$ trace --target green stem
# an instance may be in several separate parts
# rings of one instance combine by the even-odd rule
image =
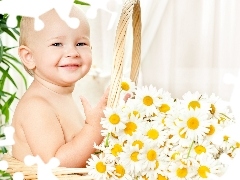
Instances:
[[[189,149],[187,156],[187,159],[190,155],[190,153],[192,149],[194,142],[194,140],[193,140]]]
[[[109,132],[106,138],[105,145],[105,147],[107,147],[109,146],[109,138],[110,134]]]

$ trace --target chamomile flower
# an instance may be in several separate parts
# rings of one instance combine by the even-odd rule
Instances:
[[[221,173],[224,167],[222,163],[220,161],[210,157],[206,156],[202,156],[199,160],[199,164],[196,170],[197,174],[198,177],[196,179],[202,180],[206,180],[210,178],[209,174],[213,174],[217,175]]]
[[[210,110],[210,104],[207,102],[202,100],[202,95],[197,91],[194,93],[192,93],[189,91],[183,95],[183,100],[180,102],[184,105],[182,106],[189,109],[193,109],[193,110],[197,109]]]
[[[119,163],[116,163],[115,166],[115,171],[113,172],[114,176],[113,176],[108,180],[117,180],[115,179],[124,180],[132,180],[132,178],[128,173],[127,175],[126,167]]]
[[[223,127],[219,125],[221,124],[218,123],[218,120],[214,118],[210,118],[209,120],[210,124],[208,128],[209,130],[206,134],[206,138],[211,139],[216,133],[217,132],[221,131],[222,129],[223,131]]]
[[[171,163],[171,164],[168,169],[169,173],[168,175],[169,179],[180,180],[192,180],[192,176],[194,175],[193,170],[191,166],[190,167],[183,165],[179,160],[178,164],[177,162],[175,163]]]
[[[122,92],[123,96],[127,94],[130,94],[132,96],[136,88],[135,83],[130,80],[132,79],[125,77],[122,79],[121,86],[121,90],[122,88],[121,94]]]
[[[167,173],[166,169],[168,168],[169,162],[165,161],[166,157],[167,157],[164,153],[160,153],[160,157],[158,158],[161,160],[157,160],[155,163],[155,165],[154,169],[150,169],[143,171],[142,172],[142,176],[144,176],[151,180],[152,179],[157,179],[161,177],[163,178],[164,177],[166,178],[167,177]]]
[[[132,114],[138,117],[139,118],[143,118],[145,115],[145,108],[140,104],[133,99],[129,99],[126,103],[123,108],[123,112],[126,114],[130,117]]]
[[[110,164],[106,163],[106,159],[101,153],[98,158],[98,156],[92,154],[90,159],[87,162],[87,169],[89,170],[89,174],[95,179],[100,179],[105,180],[109,179],[109,175],[112,175],[114,170],[114,168],[112,164]]]
[[[143,123],[140,123],[144,121],[143,120],[142,118],[138,118],[138,117],[132,114],[131,114],[129,118],[128,116],[128,120],[125,123],[125,127],[122,131],[121,137],[124,138],[126,137],[124,136],[131,136],[137,132],[139,131],[141,130],[139,130],[142,125],[141,124]]]
[[[193,93],[189,92],[183,95],[183,99],[172,99],[170,93],[166,92],[162,89],[158,90],[152,86],[146,87],[134,87],[128,92],[133,91],[132,96],[125,102],[119,103],[117,108],[108,108],[104,111],[105,115],[101,122],[104,129],[102,133],[105,137],[103,143],[99,145],[94,144],[94,147],[101,153],[99,157],[93,155],[88,162],[89,171],[95,179],[124,180],[133,180],[131,179],[146,180],[158,179],[165,180],[204,180],[214,176],[219,176],[223,174],[227,167],[222,160],[223,154],[232,159],[240,150],[240,143],[235,141],[229,136],[225,135],[224,128],[230,123],[234,123],[234,118],[226,104],[218,97],[213,94],[209,98],[206,94],[202,95],[198,92]],[[130,85],[130,82],[125,81],[125,86]]]
[[[126,142],[123,148],[123,152],[119,153],[119,163],[121,163],[124,167],[128,167],[127,169],[127,173],[132,174],[133,176],[137,174],[141,171],[143,170],[142,167],[141,162],[139,160],[140,151],[138,147],[139,146],[133,146],[127,142]]]
[[[141,150],[141,153],[139,155],[139,159],[141,164],[143,168],[143,171],[153,170],[155,169],[157,164],[156,163],[160,162],[160,155],[162,151],[156,144],[157,143],[152,142],[150,143],[148,143],[148,145],[143,147]]]
[[[146,116],[150,116],[157,113],[158,111],[156,107],[159,107],[160,103],[161,105],[161,100],[159,98],[159,94],[156,88],[151,85],[149,87],[145,86],[137,88],[135,97],[135,101],[137,102],[144,107],[146,115]]]
[[[113,155],[115,158],[119,155],[119,153],[123,152],[123,150],[124,142],[121,141],[117,139],[111,139],[109,143],[109,148],[107,149],[109,149],[109,153]],[[108,153],[108,152],[104,151],[104,153]]]
[[[182,132],[184,128],[181,126],[177,126],[175,122],[174,124],[171,124],[173,125],[168,127],[172,127],[169,130],[170,137],[169,138],[169,143],[174,144],[172,145],[176,145],[176,144],[183,147],[188,147],[190,143],[191,145],[192,140],[187,138],[186,133],[187,132]],[[177,122],[181,123],[183,121],[178,120],[174,121]]]
[[[147,146],[147,142],[148,138],[141,133],[139,132],[137,133],[136,133],[132,136],[127,137],[126,141],[133,146],[139,147],[138,148],[140,151],[146,144]]]
[[[174,104],[174,99],[170,97],[164,97],[160,100],[162,100],[161,103],[157,108],[159,113],[164,114],[164,115],[171,114],[172,110],[173,112],[174,106],[173,108]]]
[[[196,143],[193,144],[191,152],[191,155],[197,159],[198,159],[202,156],[204,155],[206,156],[210,156],[212,157],[218,153],[218,150],[216,146],[212,143],[211,142],[211,141],[205,139],[205,140],[202,139],[200,140]]]
[[[164,125],[160,122],[156,121],[151,121],[153,122],[145,122],[145,124],[146,125],[142,126],[141,133],[142,131],[144,136],[145,135],[147,137],[149,141],[151,141],[155,142],[158,147],[163,146],[167,139],[168,139],[167,134],[168,136],[168,132]]]
[[[230,149],[235,146],[235,140],[231,137],[229,135],[225,135],[225,133],[222,137],[222,143],[220,145],[221,149],[225,151],[229,149]]]
[[[109,131],[114,133],[119,131],[120,129],[124,129],[125,127],[125,123],[127,119],[126,115],[122,112],[122,108],[119,107],[115,108],[109,108],[107,107],[104,111],[105,116],[101,121],[102,126]]]
[[[180,133],[182,136],[185,132],[186,134],[186,138],[193,140],[202,139],[209,131],[208,127],[210,126],[210,123],[208,119],[208,116],[203,110],[199,109],[194,109],[196,110],[191,109],[189,110],[183,111],[180,118],[183,121],[178,121],[177,126],[178,126],[182,129]]]

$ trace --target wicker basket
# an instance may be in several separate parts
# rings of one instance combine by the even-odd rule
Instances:
[[[107,104],[109,107],[113,107],[117,106],[119,98],[121,86],[121,81],[123,69],[123,65],[125,46],[125,42],[128,25],[130,20],[132,19],[133,35],[133,43],[131,71],[130,76],[131,80],[136,82],[138,76],[140,60],[141,48],[141,15],[140,0],[125,0],[116,33],[116,36],[114,48],[114,64],[111,79],[111,87]],[[34,180],[38,179],[37,172],[37,165],[31,166],[27,166],[22,162],[14,158],[10,155],[5,154],[2,159],[7,161],[9,166],[7,170],[10,174],[14,174],[16,172],[22,172],[24,175],[24,179],[30,180]],[[52,170],[55,176],[59,179],[71,180],[80,179],[94,179],[88,175],[88,171],[87,168],[69,168],[59,167]]]

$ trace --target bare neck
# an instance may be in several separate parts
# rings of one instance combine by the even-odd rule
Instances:
[[[72,94],[72,93],[74,89],[74,85],[70,86],[60,86],[56,84],[54,84],[45,80],[40,77],[36,75],[34,75],[34,81],[45,88],[54,93],[62,95],[68,95]]]

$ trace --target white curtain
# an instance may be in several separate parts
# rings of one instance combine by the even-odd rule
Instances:
[[[162,88],[170,92],[173,97],[181,97],[186,91],[198,91],[201,93],[214,93],[227,101],[232,102],[240,97],[238,89],[240,80],[239,72],[240,68],[240,52],[238,49],[240,46],[240,0],[140,0],[142,12],[142,48],[140,80],[140,85],[148,85],[152,84],[158,88]],[[110,30],[107,30],[111,14],[99,8],[97,18],[90,20],[92,45],[93,51],[93,67],[90,73],[76,84],[74,95],[77,103],[80,104],[78,96],[82,94],[86,96],[92,104],[96,103],[106,87],[109,85],[112,63],[112,57],[115,32],[121,10],[121,6],[114,0],[109,0],[109,8],[118,12],[118,17]],[[127,42],[125,68],[123,68],[127,74],[129,69],[131,50],[131,29],[129,29]],[[87,11],[89,7],[83,7]],[[23,88],[20,94],[24,92]]]
[[[227,101],[231,100],[234,90],[237,86],[237,81],[240,64],[240,52],[238,49],[240,45],[240,1],[236,0],[141,0],[142,18],[142,58],[140,79],[142,85],[148,85],[152,84],[158,88],[162,88],[170,92],[173,97],[181,97],[186,91],[198,91],[201,93],[214,93]],[[114,38],[117,22],[111,30],[107,32],[107,27],[110,16],[110,14],[99,9],[97,18],[91,21],[94,59],[94,64],[104,72],[103,77],[90,78],[90,86],[94,81],[98,90],[102,91],[109,81],[109,77],[111,70]],[[130,47],[126,49],[126,66],[125,70],[128,71],[132,39],[130,30],[127,42]],[[98,98],[89,94],[90,99],[97,100]],[[82,87],[89,90],[88,85],[89,82]],[[93,92],[97,90],[90,88]],[[97,92],[92,94],[99,95]]]

